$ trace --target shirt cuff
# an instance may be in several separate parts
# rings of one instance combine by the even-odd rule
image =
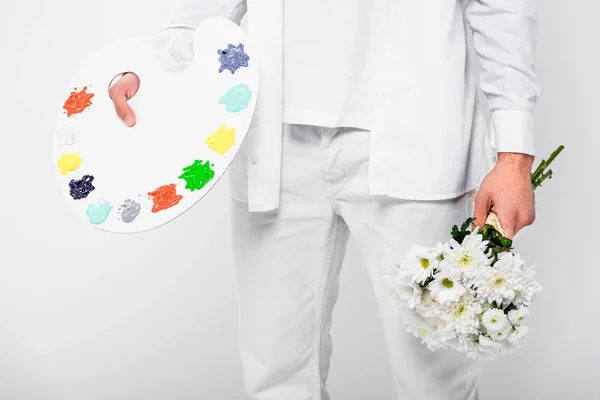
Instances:
[[[512,152],[529,154],[535,156],[534,123],[534,117],[532,112],[524,110],[498,109],[491,113],[491,146],[495,148],[497,152]]]

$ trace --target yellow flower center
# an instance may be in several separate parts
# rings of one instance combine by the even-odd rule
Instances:
[[[429,267],[430,263],[429,259],[425,258],[422,258],[420,261],[421,265],[423,269],[427,269]]]
[[[469,253],[465,252],[459,260],[459,263],[464,266],[468,266],[472,262],[473,258]]]
[[[453,282],[452,280],[448,278],[444,278],[442,282],[443,286],[447,288],[452,288],[453,286]]]

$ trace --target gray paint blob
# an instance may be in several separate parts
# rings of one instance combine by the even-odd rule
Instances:
[[[120,207],[120,213],[122,221],[126,223],[129,223],[135,220],[135,218],[139,215],[141,207],[140,203],[130,199],[126,199]]]

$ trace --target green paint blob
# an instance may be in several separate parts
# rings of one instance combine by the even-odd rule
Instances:
[[[195,160],[193,164],[183,168],[183,174],[178,177],[179,179],[183,179],[187,182],[185,188],[191,191],[198,190],[202,189],[214,176],[214,171],[212,170],[208,160],[204,163],[200,160]]]
[[[239,84],[229,89],[218,102],[220,104],[224,104],[227,111],[230,112],[238,112],[247,108],[248,104],[251,99],[251,92],[249,88],[246,84]]]
[[[97,225],[103,223],[107,218],[111,211],[113,207],[108,201],[98,204],[89,204],[85,212],[91,224]]]

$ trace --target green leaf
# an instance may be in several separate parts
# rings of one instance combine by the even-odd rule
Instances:
[[[461,231],[465,232],[469,232],[470,233],[470,231],[468,231],[468,229],[473,221],[477,218],[469,217],[463,224],[461,228]]]

